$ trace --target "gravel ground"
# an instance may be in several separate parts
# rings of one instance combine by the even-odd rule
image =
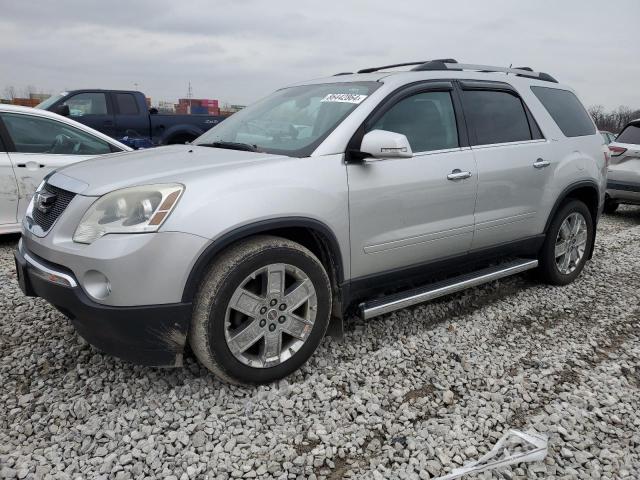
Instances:
[[[490,284],[430,304],[397,312],[368,322],[350,319],[343,342],[327,339],[309,363],[294,376],[271,386],[244,388],[221,384],[188,356],[185,368],[172,370],[133,366],[102,354],[80,339],[63,316],[42,301],[24,298],[18,291],[12,264],[16,238],[0,240],[0,472],[2,478],[325,478],[428,478],[444,474],[488,451],[507,428],[536,431],[549,435],[549,455],[544,463],[514,466],[478,478],[637,478],[640,467],[640,346],[637,339],[640,322],[640,208],[623,207],[617,215],[602,219],[595,256],[576,283],[562,288],[538,285],[526,275]]]

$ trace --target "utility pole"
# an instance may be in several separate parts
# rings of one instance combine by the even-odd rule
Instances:
[[[191,83],[189,80],[188,85],[188,95],[187,95],[189,107],[189,112],[187,113],[191,114],[192,104],[192,100],[191,102],[192,96],[192,90]]]

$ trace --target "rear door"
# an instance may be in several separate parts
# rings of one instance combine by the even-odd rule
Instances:
[[[19,196],[18,205],[18,220],[21,218],[34,192],[47,173],[57,168],[102,154],[110,153],[114,150],[106,141],[62,122],[52,119],[39,116],[19,113],[0,113],[0,120],[6,132],[8,143],[7,148],[9,157],[16,176]]]
[[[112,137],[115,138],[115,126],[113,109],[109,97],[105,92],[82,92],[74,94],[65,100],[62,104],[69,106],[70,118]]]
[[[429,262],[466,253],[471,246],[477,185],[477,172],[475,160],[469,147],[456,93],[451,82],[434,82],[410,87],[393,95],[381,107],[362,127],[363,132],[379,129],[405,134],[415,155],[411,158],[381,159],[365,164],[348,164],[352,275],[360,277]]]
[[[112,102],[115,107],[115,138],[120,139],[126,136],[131,137],[149,137],[149,115],[147,110],[141,111],[135,95],[129,92],[111,92]]]
[[[478,167],[478,193],[475,214],[475,228],[472,249],[477,250],[527,238],[539,234],[539,216],[544,215],[543,200],[545,188],[552,178],[557,162],[552,149],[544,138],[537,124],[519,95],[510,85],[499,82],[461,81],[464,110],[470,131],[469,135],[473,151]]]
[[[16,223],[17,219],[18,191],[14,170],[9,157],[6,151],[5,144],[2,139],[7,135],[0,124],[0,231],[3,225],[12,224]]]

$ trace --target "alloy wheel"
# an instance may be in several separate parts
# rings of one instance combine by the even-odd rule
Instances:
[[[561,274],[567,275],[573,272],[579,265],[585,253],[588,235],[587,223],[585,218],[580,212],[573,212],[565,218],[558,232],[555,244],[555,257],[558,270]]]
[[[225,322],[225,339],[232,354],[243,364],[256,368],[266,368],[278,365],[292,357],[304,344],[312,330],[316,318],[317,308],[317,296],[313,284],[307,275],[299,268],[288,264],[279,263],[268,265],[257,270],[244,279],[234,292],[226,309]]]

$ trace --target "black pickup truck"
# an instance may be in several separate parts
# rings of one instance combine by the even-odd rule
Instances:
[[[180,144],[191,141],[223,120],[224,116],[164,114],[158,114],[157,110],[148,108],[144,94],[138,91],[84,89],[65,92],[53,96],[39,104],[36,108],[48,110],[71,118],[118,140],[133,146],[142,146]],[[140,139],[146,139],[148,145],[140,144]]]

